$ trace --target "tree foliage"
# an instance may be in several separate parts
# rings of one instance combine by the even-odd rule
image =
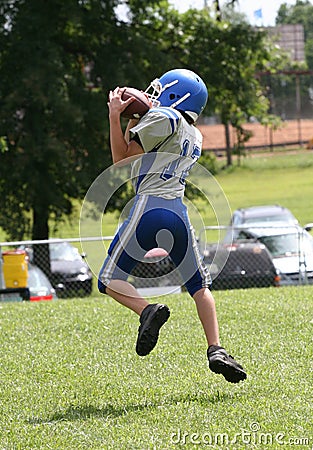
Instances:
[[[0,192],[1,198],[0,225],[12,239],[30,236],[35,239],[48,238],[51,219],[57,224],[63,216],[71,214],[73,199],[83,198],[90,184],[100,172],[111,164],[108,135],[107,100],[108,91],[118,85],[129,85],[144,89],[150,80],[175,67],[186,67],[199,73],[208,85],[210,98],[206,113],[219,113],[222,121],[238,126],[252,115],[260,117],[266,113],[267,103],[260,90],[255,73],[268,65],[271,57],[262,34],[254,31],[248,24],[240,23],[233,24],[212,18],[207,10],[192,10],[180,15],[166,0],[47,0],[2,0],[0,6],[0,160]],[[122,195],[113,197],[111,207],[116,209]],[[122,8],[127,17],[122,19],[117,8]]]
[[[136,23],[140,18],[140,4],[143,11],[143,1],[129,1],[131,7],[136,6],[134,14],[134,28],[119,20],[116,14],[117,1],[75,1],[49,0],[45,2],[38,0],[27,0],[20,2],[7,1],[2,3],[0,78],[1,86],[0,136],[5,137],[6,145],[2,147],[0,171],[2,205],[0,215],[1,225],[12,238],[21,238],[32,231],[32,239],[48,238],[49,232],[48,223],[51,216],[58,222],[62,216],[71,213],[73,199],[83,197],[91,182],[111,161],[108,145],[108,133],[106,103],[108,90],[118,84],[141,85],[145,82],[144,58],[151,52],[150,43],[142,45]]]
[[[238,132],[242,132],[242,140],[246,134],[241,125],[253,116],[261,120],[267,113],[269,104],[267,98],[263,95],[259,80],[256,76],[257,72],[270,69],[274,70],[280,60],[270,45],[266,34],[253,28],[245,22],[236,21],[235,23],[213,20],[209,11],[190,10],[186,12],[182,20],[183,29],[179,28],[179,24],[175,24],[175,28],[182,32],[182,47],[185,51],[181,53],[181,60],[188,66],[202,74],[206,81],[209,89],[209,103],[207,111],[214,112],[218,114],[226,130],[226,141],[229,123],[236,128]],[[231,164],[231,149],[228,142],[228,164]]]

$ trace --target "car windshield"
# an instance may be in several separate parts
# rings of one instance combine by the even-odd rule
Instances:
[[[305,235],[302,240],[298,233],[287,233],[287,234],[268,236],[259,237],[258,240],[264,244],[268,249],[274,258],[275,257],[286,256],[299,255],[300,251],[300,245],[305,253],[312,253],[313,249],[313,245],[311,239]]]
[[[58,260],[72,261],[79,260],[81,259],[79,254],[78,249],[65,242],[61,242],[63,243],[56,243],[50,244],[50,259],[55,261]]]

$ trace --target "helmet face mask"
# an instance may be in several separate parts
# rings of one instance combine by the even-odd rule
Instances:
[[[153,80],[146,92],[152,102],[153,106],[164,106],[173,108],[184,112],[195,122],[206,105],[208,95],[206,86],[200,77],[192,71],[184,69],[175,69],[167,72],[158,79]]]
[[[152,103],[153,107],[158,107],[160,106],[160,102],[157,99],[160,95],[162,91],[162,86],[158,78],[157,78],[153,80],[145,91]]]

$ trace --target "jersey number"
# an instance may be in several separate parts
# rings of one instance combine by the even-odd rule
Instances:
[[[183,144],[183,146],[179,158],[173,161],[167,165],[160,176],[161,179],[166,181],[175,176],[178,170],[180,162],[188,155],[190,144],[190,140],[186,139]],[[194,161],[188,168],[182,171],[179,180],[181,184],[185,185],[185,180],[189,173],[189,172],[200,156],[201,154],[201,149],[196,145],[194,145],[191,157]]]

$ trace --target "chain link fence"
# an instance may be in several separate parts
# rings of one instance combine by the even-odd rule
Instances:
[[[281,224],[277,225],[270,224],[262,226],[248,225],[239,227],[207,226],[199,232],[199,247],[205,263],[208,267],[212,278],[212,290],[294,285],[313,284],[313,238],[306,230],[297,225]],[[183,282],[170,257],[164,252],[160,252],[160,256],[147,255],[146,262],[139,262],[131,275],[130,280],[137,288],[162,287],[182,286]],[[212,236],[217,231],[219,243],[209,243]]]
[[[92,266],[87,260],[87,256],[83,249],[82,239],[77,238],[71,239],[59,239],[32,241],[4,242],[0,243],[0,295],[7,300],[19,298],[25,300],[50,300],[54,298],[87,297],[93,293],[95,285],[95,276]],[[99,243],[112,240],[112,236],[87,238],[86,241],[99,247]],[[105,248],[101,253],[102,258],[105,252]]]
[[[235,228],[223,227],[204,227],[199,234],[199,247],[205,263],[208,267],[212,278],[212,290],[293,285],[313,284],[313,239],[307,230],[295,225],[289,226],[284,225],[274,226],[270,225],[256,226],[247,225]],[[0,242],[0,300],[15,300],[17,297],[22,300],[50,300],[56,298],[85,297],[97,291],[97,276],[107,252],[104,242],[111,242],[112,236],[79,239],[58,239],[39,241]],[[127,279],[144,295],[180,292],[183,288],[183,280],[170,257],[163,249],[155,249],[147,254],[144,261],[138,263]],[[220,237],[219,243],[209,243],[208,234],[217,231]]]
[[[275,223],[269,223],[253,224],[246,223],[240,226],[226,227],[219,226],[213,227],[204,227],[199,233],[199,243],[206,262],[210,268],[212,276],[216,275],[212,288],[238,288],[253,287],[313,284],[313,238],[309,233],[313,224],[308,224],[307,228],[303,228],[297,224]],[[213,230],[218,230],[221,239],[219,244],[208,244],[207,234],[211,234]]]

